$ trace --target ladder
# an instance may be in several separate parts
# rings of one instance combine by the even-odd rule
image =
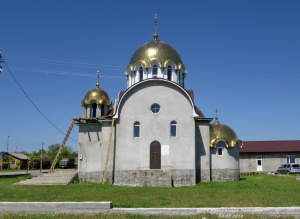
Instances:
[[[75,122],[78,119],[73,118],[73,120],[65,137],[60,147],[54,160],[52,163],[52,164],[48,173],[53,173],[53,170],[61,153],[63,148],[64,148],[66,142],[71,132]]]

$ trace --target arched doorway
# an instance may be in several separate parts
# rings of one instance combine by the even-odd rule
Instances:
[[[161,144],[157,141],[153,141],[150,145],[150,169],[161,169]]]

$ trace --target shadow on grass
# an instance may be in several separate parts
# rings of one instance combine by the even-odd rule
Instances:
[[[33,178],[28,176],[32,176],[29,174],[11,174],[9,175],[0,175],[0,178],[11,178],[24,177]]]

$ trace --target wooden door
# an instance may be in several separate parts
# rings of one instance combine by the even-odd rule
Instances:
[[[161,169],[161,144],[157,141],[153,141],[150,145],[150,169]]]

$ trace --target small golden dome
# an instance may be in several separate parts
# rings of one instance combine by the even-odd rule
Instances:
[[[89,91],[85,96],[81,103],[82,106],[84,106],[91,103],[91,102],[95,101],[96,104],[102,104],[105,100],[107,103],[107,104],[111,105],[108,94],[103,90],[99,88],[99,83],[97,83],[95,88]]]
[[[237,138],[237,136],[233,129],[232,129],[228,126],[219,122],[217,119],[214,123],[215,124],[210,124],[210,147],[214,148],[219,141],[223,141],[226,142],[229,148],[232,147],[239,146],[237,147],[242,147],[243,145],[243,141]]]
[[[167,67],[168,62],[174,62],[177,66],[178,69],[182,69],[183,65],[181,58],[179,54],[173,47],[166,43],[162,41],[160,41],[156,39],[147,43],[146,43],[140,47],[136,50],[131,58],[129,65],[130,69],[133,70],[135,65],[138,63],[142,63],[145,67],[149,67],[150,62],[154,61],[155,60],[160,62],[162,66],[163,67]]]

